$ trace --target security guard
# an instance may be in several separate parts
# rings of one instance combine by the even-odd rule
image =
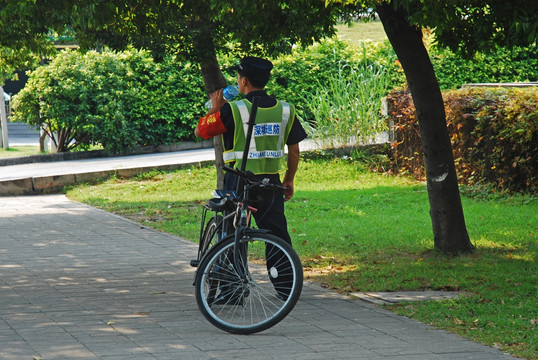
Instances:
[[[232,70],[237,70],[237,81],[239,92],[246,95],[244,100],[227,103],[222,96],[222,89],[210,94],[212,106],[207,115],[201,118],[195,130],[195,135],[206,139],[222,134],[224,147],[224,160],[230,166],[240,168],[246,139],[247,125],[253,98],[258,97],[258,108],[246,165],[246,169],[263,178],[269,178],[271,183],[280,184],[288,188],[279,196],[268,190],[261,190],[256,194],[251,194],[262,200],[256,206],[258,210],[254,215],[259,228],[266,229],[291,244],[284,212],[284,202],[290,199],[294,192],[293,182],[298,167],[299,155],[299,142],[305,139],[307,135],[300,123],[295,119],[295,106],[268,96],[264,89],[269,79],[273,64],[267,60],[255,57],[246,57]],[[279,175],[281,160],[284,156],[284,143],[288,147],[287,170],[281,183]],[[225,179],[225,189],[236,190],[237,178],[232,174],[227,173]]]

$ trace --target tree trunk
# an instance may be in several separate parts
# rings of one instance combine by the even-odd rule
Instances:
[[[447,253],[454,254],[471,252],[474,248],[470,241],[466,228],[457,180],[452,149],[446,125],[446,119],[441,91],[432,65],[422,39],[422,33],[420,29],[410,25],[406,12],[401,9],[395,9],[391,4],[383,3],[376,8],[389,40],[393,47],[403,68],[413,100],[415,107],[424,151],[428,193],[433,230],[435,248]]]
[[[5,106],[4,97],[3,98],[4,91],[2,87],[0,85],[0,97],[1,95],[0,102],[0,148],[7,150],[9,149],[9,141],[7,123],[7,115]]]
[[[219,89],[226,87],[227,83],[220,69],[215,51],[213,50],[210,56],[207,57],[204,62],[201,62],[201,69],[206,91],[209,94]],[[215,136],[213,139],[215,154],[215,164],[217,171],[217,189],[222,189],[224,185],[224,175],[221,170],[224,164],[223,155],[223,151],[222,136]]]

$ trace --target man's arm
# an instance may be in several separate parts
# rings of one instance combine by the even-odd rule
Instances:
[[[288,145],[288,149],[287,170],[284,177],[282,184],[289,189],[284,191],[285,201],[287,201],[293,197],[294,193],[294,186],[293,184],[295,175],[297,171],[298,167],[299,157],[300,153],[299,144]]]

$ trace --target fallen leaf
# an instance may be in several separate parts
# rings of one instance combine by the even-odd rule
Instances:
[[[459,325],[464,325],[464,322],[461,320],[457,318],[454,318],[454,323],[458,324]]]

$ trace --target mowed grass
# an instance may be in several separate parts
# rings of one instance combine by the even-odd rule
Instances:
[[[384,31],[383,26],[381,22],[377,20],[378,21],[371,21],[367,22],[361,21],[352,22],[351,24],[340,24],[336,26],[337,31],[337,35],[339,39],[348,41],[355,44],[362,41],[380,42],[388,39]]]
[[[39,150],[39,146],[25,145],[19,145],[15,146],[10,146],[8,150],[0,148],[0,158],[20,157],[23,156],[36,155],[41,154]]]
[[[39,146],[35,145],[17,145],[13,146],[10,146],[9,149],[0,149],[0,159],[2,158],[21,157],[35,155],[45,155],[50,153],[44,152],[40,152]],[[73,152],[84,151],[102,150],[104,148],[99,145],[92,145],[87,149],[77,148],[73,150]]]
[[[296,195],[287,204],[287,215],[294,246],[303,262],[307,279],[340,292],[418,290],[456,290],[462,293],[459,299],[398,304],[389,308],[394,311],[521,357],[532,359],[538,357],[538,342],[536,324],[538,320],[536,242],[538,223],[538,203],[532,196],[497,197],[493,200],[462,199],[469,234],[477,249],[473,255],[448,257],[433,250],[433,240],[426,185],[404,177],[398,177],[369,172],[363,163],[351,159],[323,158],[302,159],[296,181]],[[194,241],[198,239],[202,204],[209,199],[215,185],[215,168],[195,168],[169,173],[150,173],[131,180],[113,179],[97,185],[81,185],[66,192],[70,198],[131,218],[143,224]]]

